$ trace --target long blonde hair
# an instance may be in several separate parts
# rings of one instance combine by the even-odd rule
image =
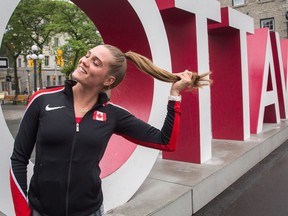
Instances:
[[[114,46],[105,44],[104,46],[111,52],[114,57],[115,61],[110,63],[110,69],[107,73],[115,77],[115,82],[111,85],[109,89],[115,88],[124,78],[126,73],[127,65],[126,59],[132,61],[136,65],[138,69],[155,78],[162,81],[172,83],[179,81],[180,79],[178,76],[163,69],[156,66],[151,60],[140,54],[130,51],[123,53],[121,50]],[[192,76],[190,88],[198,88],[203,86],[210,85],[213,81],[205,77],[210,74],[209,72],[199,75],[192,71]]]

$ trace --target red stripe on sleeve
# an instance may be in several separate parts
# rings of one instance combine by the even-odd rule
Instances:
[[[176,150],[176,146],[177,146],[179,132],[180,122],[180,114],[181,116],[180,105],[181,103],[177,101],[174,105],[174,111],[175,111],[173,127],[172,132],[169,143],[164,145],[164,144],[151,143],[142,141],[136,140],[130,137],[124,136],[126,139],[143,146],[151,148],[160,150],[165,151],[171,152]]]
[[[14,208],[16,216],[30,216],[31,214],[31,210],[24,195],[21,191],[20,186],[15,182],[15,178],[13,176],[12,170],[10,170],[10,184],[12,195],[14,206]]]
[[[43,94],[44,93],[52,92],[62,90],[60,89],[64,89],[64,87],[54,87],[56,88],[47,89],[43,89],[39,90],[32,95],[29,99],[27,106],[31,103],[34,99],[35,98],[39,95]]]

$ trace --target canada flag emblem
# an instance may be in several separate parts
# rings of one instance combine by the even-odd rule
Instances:
[[[106,121],[106,113],[104,113],[99,111],[95,111],[93,115],[93,119],[99,121]]]

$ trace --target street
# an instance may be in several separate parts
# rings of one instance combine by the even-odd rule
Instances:
[[[218,196],[202,209],[192,216],[288,216],[288,189],[287,185],[288,181],[288,141],[287,141],[268,156]]]

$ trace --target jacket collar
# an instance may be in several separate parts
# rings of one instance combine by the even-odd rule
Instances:
[[[73,80],[65,80],[64,89],[64,93],[68,95],[69,98],[73,100],[73,94],[72,87],[77,84],[77,81]],[[97,100],[97,105],[101,104],[103,105],[107,103],[108,101],[109,103],[110,98],[108,96],[105,92],[101,92],[100,94],[99,92],[98,102]]]

